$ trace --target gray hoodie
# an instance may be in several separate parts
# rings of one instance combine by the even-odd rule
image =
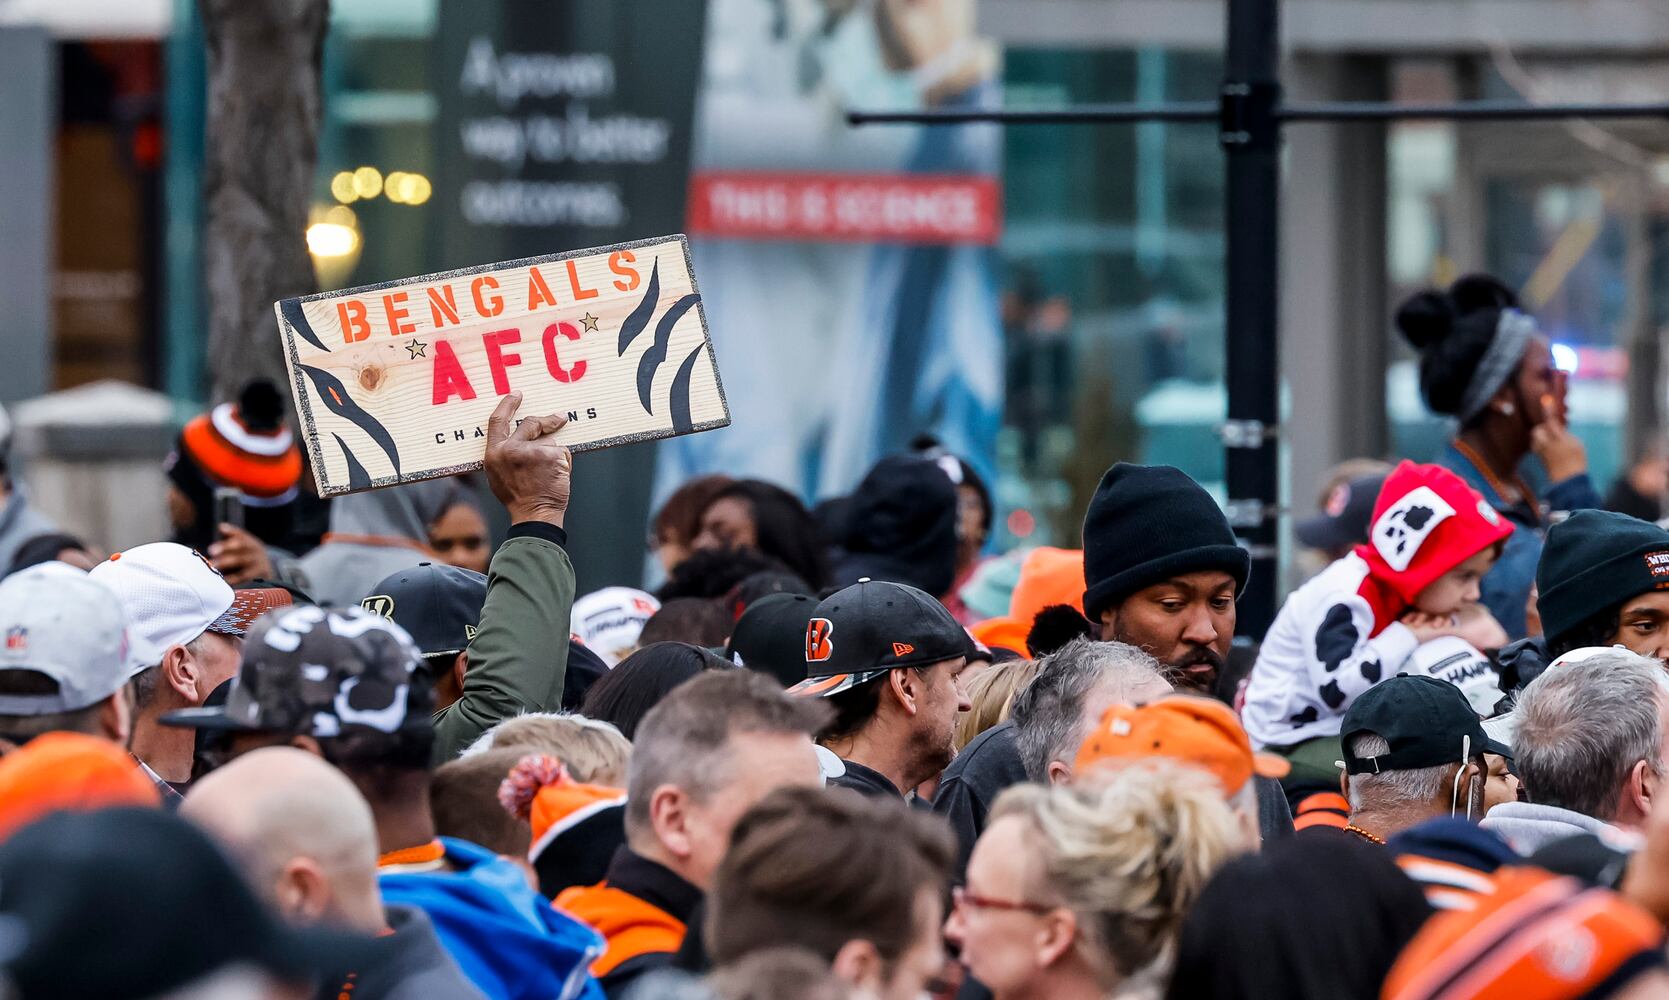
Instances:
[[[335,498],[330,506],[330,533],[325,543],[296,562],[305,577],[306,591],[321,605],[342,606],[356,604],[371,593],[373,588],[388,576],[432,559],[427,552],[427,528],[460,498],[462,487],[453,479],[440,479],[375,490]]]
[[[1526,858],[1546,845],[1580,834],[1593,834],[1608,842],[1616,842],[1622,833],[1603,821],[1560,807],[1523,802],[1508,802],[1493,807],[1479,825],[1505,838],[1517,854]]]
[[[388,905],[385,910],[390,933],[377,939],[368,951],[370,957],[363,967],[341,976],[342,988],[322,991],[320,995],[352,996],[356,1000],[486,1000],[484,994],[470,982],[457,963],[445,950],[427,913],[413,906]],[[335,986],[335,982],[325,982],[324,986]]]

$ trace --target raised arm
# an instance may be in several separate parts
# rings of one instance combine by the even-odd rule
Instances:
[[[570,494],[572,453],[552,438],[568,422],[562,415],[514,419],[521,395],[514,392],[502,399],[490,419],[485,467],[490,487],[509,513],[512,524],[508,536],[491,561],[487,594],[475,639],[470,644],[460,699],[436,715],[436,760],[448,760],[501,720],[523,713],[559,710],[563,691],[576,577],[565,551],[565,516]]]

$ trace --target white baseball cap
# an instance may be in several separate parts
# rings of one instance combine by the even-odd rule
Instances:
[[[0,716],[32,716],[75,711],[95,704],[115,693],[134,675],[150,665],[149,652],[131,640],[123,607],[114,593],[79,570],[62,563],[48,562],[15,573],[0,582],[0,671],[27,670],[45,675],[57,683],[57,691],[38,695],[0,695]]]
[[[1475,712],[1481,716],[1490,715],[1501,696],[1497,671],[1490,659],[1463,639],[1455,636],[1442,636],[1421,644],[1412,655],[1406,672],[1428,675],[1452,684],[1462,692]]]
[[[1489,751],[1509,758],[1513,757],[1513,745],[1519,721],[1516,711],[1510,711],[1503,714],[1483,720],[1482,725],[1489,740],[1487,747]],[[1624,646],[1616,645],[1608,647],[1592,646],[1572,649],[1553,659],[1543,671],[1560,666],[1581,661],[1593,656],[1627,650]]]
[[[241,638],[255,618],[270,608],[291,603],[288,592],[276,588],[235,591],[199,552],[172,541],[145,544],[114,554],[88,575],[114,592],[125,610],[134,636],[153,650],[156,658],[147,665],[156,665],[170,647],[186,644],[208,631]]]
[[[633,588],[612,586],[587,594],[574,602],[571,614],[572,629],[582,644],[600,657],[612,668],[623,654],[635,648],[645,623],[661,606],[651,594]]]

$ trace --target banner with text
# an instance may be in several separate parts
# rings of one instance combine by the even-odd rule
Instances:
[[[438,0],[429,75],[434,87],[435,223],[427,229],[433,270],[534,255],[555,247],[599,246],[633,239],[645,234],[683,231],[706,12],[706,0]],[[647,522],[656,446],[613,449],[587,457],[576,479],[569,514],[572,523],[586,525],[570,538],[569,553],[588,586],[640,583],[643,525]]]
[[[603,245],[644,233],[680,230],[691,143],[691,127],[705,5],[693,0],[645,0],[627,5],[609,0],[441,0],[437,28],[437,197],[436,259],[449,263],[530,255],[545,247]]]
[[[281,301],[275,304],[299,419],[322,497],[480,469],[490,415],[502,395],[522,392],[521,416],[563,413],[571,421],[558,438],[578,451],[680,435],[727,425],[729,415],[684,237],[672,236],[475,267]]]

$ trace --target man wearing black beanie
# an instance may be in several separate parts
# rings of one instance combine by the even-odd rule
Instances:
[[[1613,511],[1586,509],[1573,512],[1570,517],[1549,529],[1537,569],[1538,607],[1548,652],[1552,659],[1577,647],[1622,645],[1639,654],[1662,660],[1669,659],[1669,533],[1655,524]]]
[[[1228,521],[1210,494],[1177,468],[1119,463],[1105,474],[1089,504],[1083,528],[1086,590],[1083,610],[1100,628],[1101,638],[1137,645],[1179,673],[1178,686],[1210,695],[1232,645],[1236,621],[1235,601],[1251,569],[1248,552],[1238,545]]]

